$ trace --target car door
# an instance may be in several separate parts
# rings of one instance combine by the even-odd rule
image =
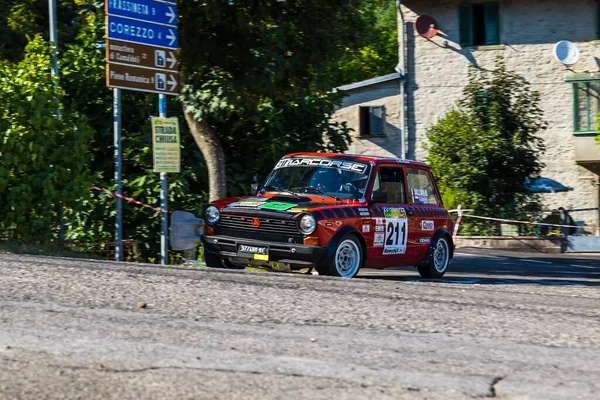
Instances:
[[[369,266],[381,268],[395,266],[414,265],[416,256],[414,249],[410,244],[411,234],[407,209],[407,196],[403,166],[397,165],[382,165],[377,168],[376,175],[371,193],[371,213],[374,217],[373,233],[373,241],[370,245],[369,257],[372,261]]]
[[[409,221],[409,229],[412,234],[411,238],[413,242],[411,247],[414,249],[414,255],[418,262],[423,259],[428,249],[436,231],[447,223],[447,214],[441,205],[440,196],[430,171],[426,168],[412,167],[406,167],[406,180],[408,184],[408,190],[409,196],[407,210]]]

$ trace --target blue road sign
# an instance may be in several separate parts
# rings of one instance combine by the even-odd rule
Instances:
[[[111,15],[152,23],[168,25],[175,27],[177,26],[177,8],[175,2],[168,4],[158,2],[150,0],[106,0],[108,14]]]
[[[106,29],[108,38],[136,43],[169,48],[174,49],[178,49],[178,33],[177,29],[171,27],[118,17],[109,15]]]

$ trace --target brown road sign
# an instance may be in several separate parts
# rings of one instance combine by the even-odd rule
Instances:
[[[163,69],[177,71],[179,67],[179,63],[177,51],[170,49],[134,43],[125,42],[116,40],[107,39],[106,44],[106,56],[108,63],[117,63],[143,67]]]
[[[178,95],[180,88],[179,77],[179,73],[175,71],[169,71],[152,68],[144,68],[118,64],[108,63],[106,72],[107,86],[117,88],[141,91],[170,95]]]

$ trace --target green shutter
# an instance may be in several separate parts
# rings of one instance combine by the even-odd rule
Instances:
[[[596,31],[597,37],[595,38],[600,39],[600,0],[597,0],[597,8],[596,17],[597,33]]]
[[[471,5],[461,5],[459,8],[459,18],[460,46],[469,46],[473,45],[473,9]]]
[[[498,3],[489,3],[484,5],[485,25],[485,45],[492,45],[499,44],[499,7]]]

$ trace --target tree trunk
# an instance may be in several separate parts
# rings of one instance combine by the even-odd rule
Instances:
[[[205,120],[199,121],[195,120],[193,116],[186,111],[187,105],[184,101],[183,104],[184,114],[191,133],[205,160],[207,165],[209,177],[209,201],[213,201],[222,198],[226,197],[225,155],[222,146],[211,127]]]

